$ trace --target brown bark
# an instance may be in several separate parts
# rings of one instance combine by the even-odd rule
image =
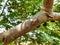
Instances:
[[[4,42],[4,44],[7,44],[13,41],[17,38],[32,30],[34,29],[39,25],[45,22],[53,20],[60,20],[60,16],[59,12],[57,16],[57,13],[50,13],[52,10],[53,0],[44,0],[44,6],[43,10],[42,10],[39,12],[32,18],[28,20],[27,20],[20,24],[12,28],[7,31],[0,34],[0,41]],[[52,15],[52,18],[48,16],[51,15]]]
[[[53,3],[54,0],[44,0],[43,2],[44,6],[43,4],[43,10],[45,10],[47,12],[51,12],[52,11]]]
[[[53,18],[49,18],[45,15],[47,14],[41,13],[39,12],[36,17],[34,16],[35,17],[22,23],[13,28],[12,28],[9,30],[3,33],[2,34],[3,38],[0,37],[2,39],[1,42],[2,40],[5,44],[9,43],[19,37],[30,31],[34,29],[39,25],[47,21],[54,20],[60,20],[60,13],[56,14],[58,13],[54,13]],[[40,16],[40,14],[41,14],[41,15]]]
[[[5,44],[8,43],[9,43],[17,38],[30,31],[34,29],[39,25],[42,23],[47,21],[47,16],[45,16],[45,14],[43,19],[43,14],[41,14],[41,17],[39,12],[38,15],[40,16],[37,17],[35,17],[29,20],[27,20],[13,28],[12,28],[9,30],[1,34],[3,34],[3,39],[2,39]],[[39,18],[38,19],[38,17],[39,17]]]

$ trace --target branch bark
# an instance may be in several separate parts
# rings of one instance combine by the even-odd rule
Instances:
[[[32,18],[28,20],[27,20],[20,24],[12,28],[7,31],[0,34],[0,41],[4,42],[5,45],[6,43],[6,45],[11,42],[15,40],[17,38],[21,36],[30,31],[34,29],[41,24],[48,21],[55,20],[60,20],[60,13],[50,13],[52,12],[53,0],[44,0],[44,4],[43,8],[44,6],[43,10],[42,10],[39,12]],[[51,15],[52,15],[52,17],[48,16]],[[47,4],[47,2],[48,2],[48,3]],[[48,8],[48,9],[47,10],[47,8]]]
[[[60,20],[60,13],[54,12],[53,13],[53,20],[58,20],[56,21]]]
[[[53,15],[53,18],[50,18],[50,17],[48,18],[45,13],[39,12],[32,18],[23,22],[24,22],[16,26],[17,26],[10,29],[7,31],[2,33],[2,34],[0,34],[0,41],[4,42],[4,44],[7,44],[11,42],[17,38],[25,34],[26,33],[36,28],[39,25],[45,22],[47,22],[47,21],[51,21],[51,20],[60,20],[60,13],[53,13],[52,15]],[[53,15],[54,14],[54,15]]]
[[[30,31],[34,29],[39,25],[42,23],[46,22],[47,20],[47,16],[44,14],[39,12],[39,13],[34,16],[34,17],[28,20],[27,20],[20,24],[12,28],[7,31],[2,33],[1,35],[0,33],[1,37],[0,35],[0,41],[4,42],[4,44],[10,43],[12,41],[21,36]],[[36,16],[37,15],[37,18]],[[43,16],[44,16],[44,17],[43,18]]]
[[[45,10],[47,12],[51,12],[52,11],[53,3],[54,0],[44,0],[43,2],[44,6],[43,4],[43,10]]]

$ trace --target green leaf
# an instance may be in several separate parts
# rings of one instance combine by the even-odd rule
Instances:
[[[3,45],[3,42],[0,42],[0,45]]]

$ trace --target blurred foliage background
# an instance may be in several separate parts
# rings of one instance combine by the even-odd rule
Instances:
[[[43,4],[43,0],[0,0],[0,33],[9,29],[12,27],[13,27],[26,20],[27,19],[31,18],[33,16],[38,12],[40,11]],[[25,35],[20,37],[8,45],[60,45],[60,21],[50,21],[48,22],[44,22],[46,23],[42,24],[39,26],[34,30],[30,32],[25,34]],[[54,4],[53,9],[54,12],[60,12],[60,0],[54,0]],[[0,43],[0,45],[2,45],[2,43]]]

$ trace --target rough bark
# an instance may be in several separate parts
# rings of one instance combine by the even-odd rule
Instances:
[[[12,41],[21,36],[24,34],[36,28],[36,27],[42,23],[47,21],[47,16],[45,14],[41,13],[40,12],[38,13],[37,17],[34,16],[34,18],[31,18],[31,19],[27,20],[22,23],[16,26],[17,26],[10,29],[9,30],[1,34],[3,35],[2,41],[6,44],[7,43],[11,42]],[[43,15],[44,15],[44,18],[43,18]],[[41,14],[41,16],[40,15]],[[38,17],[40,17],[38,18]],[[38,16],[39,15],[39,16]]]
[[[43,4],[43,10],[44,10],[49,13],[52,11],[53,3],[54,0],[44,0],[43,2],[44,6]]]
[[[9,43],[15,40],[15,39],[36,28],[39,25],[43,23],[48,21],[51,21],[51,20],[60,20],[60,13],[52,13],[53,0],[44,0],[44,5],[42,9],[40,12],[38,12],[34,17],[28,20],[24,21],[24,22],[10,29],[7,31],[0,34],[0,41],[4,42],[5,45],[7,45]],[[52,15],[50,16],[50,15]],[[51,16],[53,16],[51,17]]]
[[[55,0],[44,0],[43,3],[44,4],[42,8],[42,10],[46,12],[48,17],[54,17],[50,14],[52,14],[53,2]]]

